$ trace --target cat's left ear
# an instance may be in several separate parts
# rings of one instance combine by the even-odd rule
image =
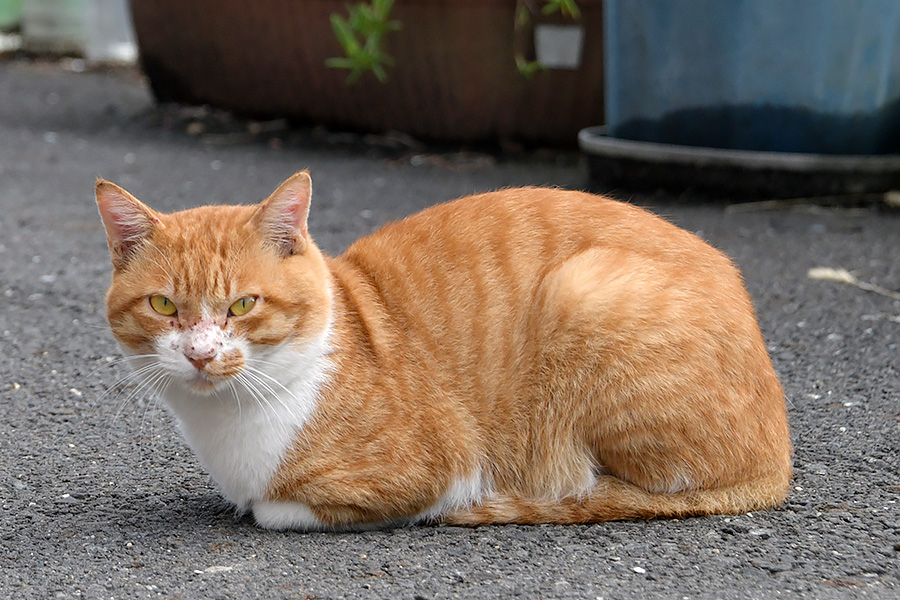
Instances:
[[[308,238],[307,223],[311,198],[311,179],[308,171],[303,170],[295,174],[283,183],[265,200],[260,204],[250,221],[259,229],[266,241],[285,257],[304,253],[309,242]]]
[[[142,203],[124,189],[108,181],[97,179],[95,186],[95,194],[100,215],[107,233],[107,239],[113,264],[116,269],[124,269],[134,252],[145,239],[149,237],[155,228],[162,227],[160,215]]]

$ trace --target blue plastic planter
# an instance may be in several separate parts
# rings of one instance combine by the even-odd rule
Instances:
[[[900,152],[900,0],[605,0],[606,110],[609,136],[631,140],[733,149],[836,154],[883,154]]]

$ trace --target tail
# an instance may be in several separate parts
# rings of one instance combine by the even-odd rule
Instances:
[[[786,495],[788,482],[782,478],[770,480],[756,480],[725,488],[668,493],[653,493],[614,477],[606,475],[599,478],[597,484],[588,496],[580,497],[569,497],[556,501],[526,499],[509,496],[496,496],[477,505],[448,514],[443,519],[444,523],[470,526],[507,523],[526,524],[550,523],[569,524],[608,521],[682,517],[713,514],[738,514],[780,506]]]

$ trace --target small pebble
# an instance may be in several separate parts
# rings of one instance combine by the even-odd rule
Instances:
[[[194,573],[197,574],[212,574],[226,572],[233,570],[233,567],[227,566],[211,566],[201,570],[195,570]]]

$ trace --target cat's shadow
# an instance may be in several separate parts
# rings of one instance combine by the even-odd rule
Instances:
[[[284,535],[377,536],[389,536],[398,531],[409,531],[411,527],[400,524],[386,524],[368,527],[364,526],[322,531],[268,530],[259,526],[250,511],[240,512],[214,491],[200,492],[193,495],[179,494],[162,499],[155,511],[148,511],[143,519],[129,519],[121,522],[122,527],[130,529],[129,534],[141,537],[171,537],[189,539],[223,536],[232,538],[255,535]],[[419,532],[430,532],[447,527],[436,523],[421,523],[414,527]],[[449,528],[470,531],[467,527]]]
[[[130,535],[155,537],[160,536],[183,536],[191,538],[227,530],[253,530],[257,528],[251,514],[241,514],[214,491],[205,492],[164,494],[153,497],[144,509],[133,512],[123,505],[120,518],[115,520],[119,527]]]

